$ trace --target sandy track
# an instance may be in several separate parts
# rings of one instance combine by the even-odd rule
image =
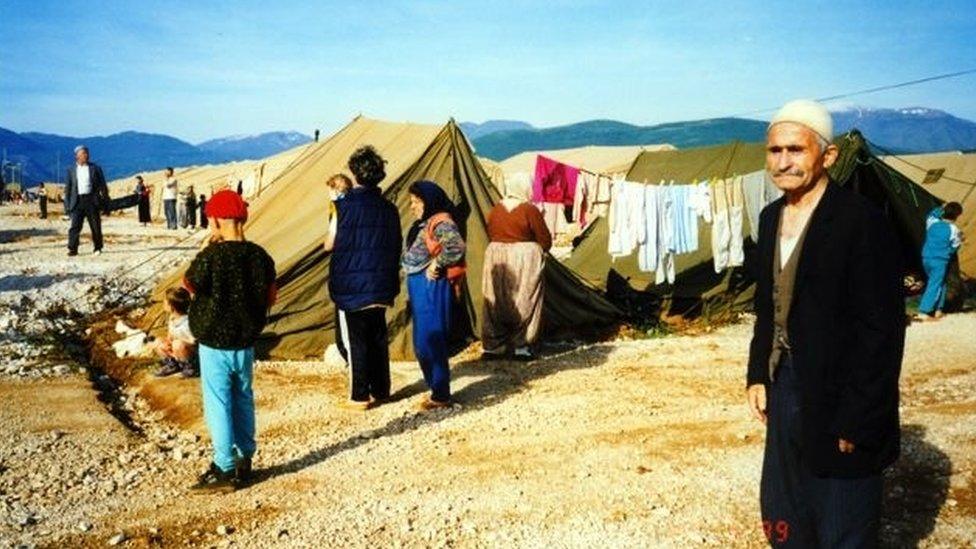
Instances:
[[[264,546],[762,546],[757,500],[763,429],[749,417],[741,399],[749,324],[726,327],[704,336],[600,343],[551,356],[534,364],[491,363],[461,357],[453,367],[458,408],[421,415],[413,410],[422,391],[416,364],[395,365],[394,386],[399,400],[366,413],[344,412],[336,406],[346,395],[345,372],[325,363],[260,363],[257,372],[260,483],[226,497],[189,497],[184,489],[206,464],[197,382],[146,377],[138,368],[124,373],[130,381],[131,406],[146,433],[129,433],[96,401],[89,381],[81,376],[0,382],[0,542],[103,546],[115,534],[124,530],[131,546],[190,544]],[[976,314],[950,316],[941,323],[911,326],[902,378],[905,456],[891,473],[886,496],[885,539],[890,546],[967,547],[976,538]],[[37,470],[38,495],[32,487],[11,503],[35,505],[35,524],[17,525],[24,510],[10,503],[21,482],[13,482]],[[43,472],[55,465],[75,476],[82,467],[98,480],[90,491],[82,478],[80,487],[58,488],[59,476]],[[64,413],[51,414],[52,400],[37,395],[64,394]],[[12,246],[12,254],[29,254],[30,237]],[[233,526],[233,533],[220,535],[217,526]],[[131,488],[125,477],[139,471]]]

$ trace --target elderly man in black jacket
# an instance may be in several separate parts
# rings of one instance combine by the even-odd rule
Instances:
[[[96,164],[89,162],[89,152],[86,146],[82,145],[75,148],[76,164],[67,170],[65,193],[65,210],[71,221],[68,237],[68,256],[77,256],[81,229],[84,221],[87,218],[92,235],[94,254],[99,255],[103,247],[103,240],[101,228],[100,210],[107,207],[109,200],[107,185],[101,168]]]
[[[760,218],[755,309],[757,315],[746,380],[749,408],[767,429],[761,485],[761,510],[765,533],[773,546],[798,547],[872,547],[878,544],[882,491],[882,471],[899,456],[898,382],[904,346],[905,324],[900,262],[893,229],[880,210],[859,195],[830,181],[827,171],[839,156],[837,147],[831,144],[832,122],[829,112],[816,102],[799,100],[789,103],[776,114],[767,131],[766,168],[784,196],[764,209]]]

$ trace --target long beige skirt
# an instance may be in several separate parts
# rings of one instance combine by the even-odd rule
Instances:
[[[544,290],[543,283],[544,254],[541,247],[534,242],[508,243],[491,242],[485,251],[483,285],[484,306],[482,340],[485,352],[502,353],[532,344],[536,340],[541,323]]]

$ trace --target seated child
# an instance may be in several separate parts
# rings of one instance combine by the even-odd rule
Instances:
[[[164,377],[178,373],[185,378],[194,377],[198,375],[196,340],[190,330],[188,312],[190,301],[190,294],[186,289],[180,287],[167,289],[164,306],[169,315],[167,336],[156,343],[156,353],[163,359],[160,368],[156,373],[156,377]]]

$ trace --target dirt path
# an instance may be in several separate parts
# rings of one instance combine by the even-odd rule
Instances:
[[[457,408],[424,415],[413,410],[423,390],[416,364],[397,364],[393,375],[397,401],[362,414],[338,409],[347,388],[343,369],[324,363],[260,363],[256,378],[259,430],[259,484],[224,497],[191,497],[185,489],[208,463],[196,380],[154,379],[137,371],[130,376],[129,405],[144,434],[129,432],[103,410],[85,376],[0,381],[2,436],[0,452],[0,544],[30,543],[55,546],[101,546],[122,531],[128,546],[168,545],[315,546],[528,546],[533,547],[762,546],[757,502],[763,431],[748,415],[742,401],[743,366],[751,327],[746,323],[701,336],[604,343],[553,354],[533,364],[481,363],[462,356],[453,367]],[[976,337],[976,315],[968,314],[910,328],[903,377],[904,457],[888,476],[884,538],[890,546],[965,547],[976,537]]]

